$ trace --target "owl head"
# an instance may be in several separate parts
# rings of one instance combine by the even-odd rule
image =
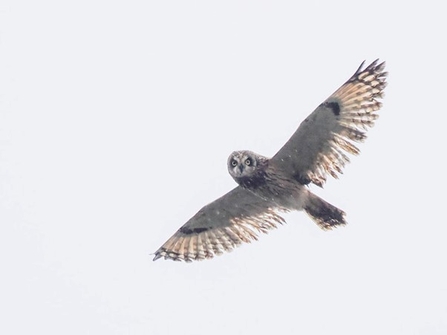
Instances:
[[[259,156],[251,151],[235,151],[229,156],[227,166],[228,166],[228,170],[231,176],[236,179],[254,176],[259,163]]]

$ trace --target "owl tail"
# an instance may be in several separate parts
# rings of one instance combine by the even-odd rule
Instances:
[[[347,223],[344,218],[345,212],[330,204],[316,195],[309,192],[308,194],[308,198],[304,207],[304,210],[310,217],[321,229],[325,230],[329,230],[339,225],[344,225]]]

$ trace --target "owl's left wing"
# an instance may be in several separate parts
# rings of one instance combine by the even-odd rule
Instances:
[[[161,258],[183,261],[203,260],[221,254],[225,251],[230,251],[243,242],[249,242],[256,240],[259,232],[264,233],[284,223],[284,219],[278,213],[288,211],[260,198],[249,191],[238,186],[220,198],[204,207],[185,224],[155,252],[154,260]]]
[[[346,153],[359,154],[359,149],[351,142],[363,142],[366,137],[365,130],[373,125],[378,116],[377,112],[381,107],[381,102],[377,100],[383,97],[383,91],[386,86],[386,72],[384,72],[385,62],[380,63],[376,60],[363,70],[364,61],[353,76],[314,111],[302,122],[297,130],[288,141],[269,162],[275,165],[283,171],[304,184],[313,183],[319,186],[323,185],[328,174],[338,179],[337,173],[342,173],[342,169],[349,159]]]

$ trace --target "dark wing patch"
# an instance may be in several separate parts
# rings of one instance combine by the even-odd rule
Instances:
[[[340,106],[338,102],[333,101],[331,102],[326,102],[321,105],[325,105],[323,106],[330,108],[334,114],[335,115],[337,116],[340,115]]]
[[[178,261],[190,261],[207,259],[232,250],[244,242],[248,243],[257,239],[259,233],[265,233],[286,221],[278,214],[287,210],[279,208],[274,204],[261,199],[250,192],[240,187],[237,187],[225,195],[204,207],[185,224],[155,252],[154,260],[162,258]]]
[[[365,130],[373,125],[378,116],[377,112],[382,105],[379,99],[383,97],[383,91],[386,86],[386,72],[384,72],[385,63],[380,63],[376,60],[363,70],[363,62],[353,76],[302,122],[297,130],[287,142],[269,162],[304,184],[311,182],[319,186],[323,186],[328,174],[337,179],[345,165],[349,161],[347,153],[357,155],[361,151],[351,142],[363,142],[366,138]]]
[[[182,227],[178,230],[182,233],[188,235],[192,234],[196,234],[204,232],[211,229],[210,227],[202,227],[204,228],[199,227],[191,229],[191,228],[186,227]]]

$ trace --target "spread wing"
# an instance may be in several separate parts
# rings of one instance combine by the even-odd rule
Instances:
[[[243,242],[249,242],[256,240],[259,232],[265,233],[286,221],[278,213],[287,211],[260,198],[248,191],[238,186],[220,198],[204,207],[186,223],[155,252],[154,260],[161,258],[170,259],[178,261],[187,261],[207,259],[231,250]]]
[[[352,143],[365,141],[367,128],[373,126],[374,122],[378,117],[377,111],[381,108],[382,104],[377,100],[383,97],[383,91],[386,86],[386,72],[384,72],[385,63],[380,63],[376,60],[363,70],[364,61],[353,76],[304,120],[289,140],[270,161],[302,183],[307,184],[311,182],[319,186],[323,185],[328,174],[338,179],[337,173],[342,173],[342,169],[349,160],[347,153],[357,155],[361,151]]]

